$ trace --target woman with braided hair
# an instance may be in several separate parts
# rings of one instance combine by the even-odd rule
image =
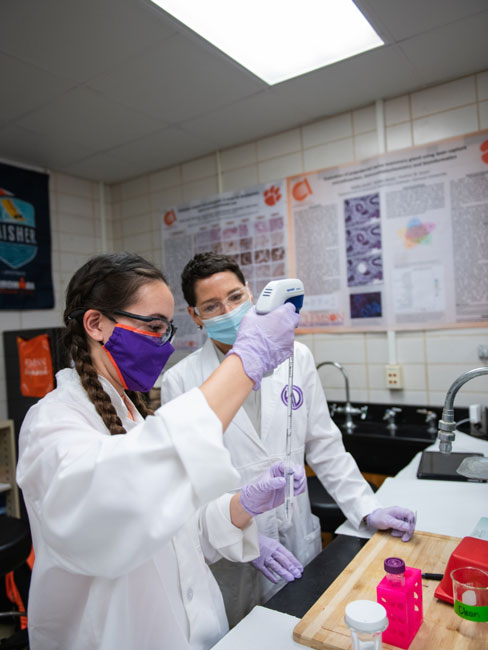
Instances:
[[[207,650],[228,630],[221,593],[206,564],[222,558],[245,562],[259,556],[256,528],[251,515],[277,506],[284,499],[284,478],[268,475],[238,492],[239,477],[223,444],[222,433],[252,389],[258,387],[262,377],[290,355],[298,317],[289,304],[261,317],[251,310],[243,321],[235,345],[221,366],[203,384],[152,412],[147,407],[140,393],[150,390],[172,352],[174,299],[161,271],[142,258],[129,253],[95,256],[75,273],[66,291],[65,340],[74,365],[57,373],[57,387],[30,409],[20,430],[17,478],[27,506],[36,557],[28,599],[30,650]]]

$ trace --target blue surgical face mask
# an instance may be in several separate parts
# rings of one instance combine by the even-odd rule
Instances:
[[[246,312],[251,308],[252,304],[250,298],[230,312],[209,319],[201,320],[210,338],[225,344],[233,345],[236,339],[238,329],[242,319]]]

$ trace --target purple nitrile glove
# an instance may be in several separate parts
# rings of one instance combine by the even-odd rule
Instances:
[[[366,522],[368,527],[383,530],[392,529],[391,535],[401,537],[404,542],[409,541],[412,537],[415,529],[416,521],[415,513],[406,508],[395,506],[376,509],[366,517]]]
[[[284,462],[279,462],[274,464],[262,475],[253,483],[247,485],[242,488],[240,494],[240,502],[242,506],[247,512],[253,516],[275,508],[284,503],[285,497],[285,493]],[[305,490],[306,482],[305,470],[303,466],[297,465],[292,466],[294,477],[294,494],[300,494]]]
[[[281,578],[289,582],[301,577],[303,572],[303,566],[291,552],[289,551],[278,541],[263,535],[259,534],[259,544],[260,556],[250,563],[260,571],[273,583],[278,583]]]
[[[263,376],[271,372],[281,363],[293,354],[294,331],[299,322],[300,317],[292,303],[285,303],[267,314],[257,315],[254,306],[244,316],[239,327],[236,340],[232,348],[227,354],[235,354],[240,357],[245,372],[254,382],[253,390],[258,390]]]

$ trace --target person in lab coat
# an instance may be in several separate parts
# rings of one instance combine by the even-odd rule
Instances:
[[[392,529],[392,533],[408,542],[414,531],[414,513],[404,507],[383,508],[360,472],[354,459],[344,448],[340,431],[331,418],[311,352],[305,345],[294,342],[294,369],[292,463],[303,465],[304,458],[347,517],[356,526],[367,525],[376,529]],[[205,380],[219,365],[233,344],[241,320],[251,307],[253,298],[240,268],[233,258],[209,252],[197,254],[186,266],[182,274],[182,287],[190,315],[199,328],[205,327],[209,338],[202,347],[163,373],[161,393],[163,401],[171,400]],[[295,498],[291,525],[287,523],[283,506],[258,516],[257,523],[260,534],[261,557],[249,564],[232,564],[224,559],[211,567],[223,593],[230,625],[234,625],[256,604],[264,602],[280,589],[288,578],[275,561],[273,571],[262,571],[269,551],[269,538],[285,547],[305,566],[322,550],[319,519],[312,514],[307,492]],[[272,463],[285,459],[286,447],[288,362],[284,362],[270,376],[263,379],[260,390],[252,392],[237,413],[227,431],[224,441],[243,483],[252,481]]]
[[[258,385],[262,377],[290,354],[298,316],[290,305],[264,317],[251,313],[244,323],[231,355],[207,381],[152,413],[138,392],[150,390],[172,351],[174,299],[161,272],[141,257],[127,253],[95,256],[75,273],[68,286],[64,318],[66,326],[65,340],[74,365],[57,373],[57,387],[29,410],[20,432],[17,479],[27,507],[36,557],[31,580],[28,610],[30,649],[37,650],[208,650],[229,630],[221,593],[206,563],[222,558],[246,562],[259,554],[256,528],[249,512],[262,512],[284,500],[284,479],[276,465],[256,482],[233,494],[241,483],[222,441],[222,433],[253,386]]]

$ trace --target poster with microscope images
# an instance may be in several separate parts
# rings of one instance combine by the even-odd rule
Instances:
[[[305,293],[302,326],[306,328],[381,329],[407,329],[488,323],[488,131],[385,154],[357,163],[287,178],[287,189],[290,229],[293,233],[290,260],[291,272],[304,281]]]
[[[204,333],[197,329],[187,312],[187,305],[181,290],[181,274],[187,262],[197,253],[212,251],[231,256],[238,262],[255,298],[269,281],[286,277],[288,273],[288,238],[285,181],[275,183],[259,185],[240,191],[221,194],[205,200],[167,209],[162,216],[162,237],[163,265],[170,284],[174,292],[176,305],[174,322],[178,329],[175,346],[182,349],[198,348],[205,339]]]

